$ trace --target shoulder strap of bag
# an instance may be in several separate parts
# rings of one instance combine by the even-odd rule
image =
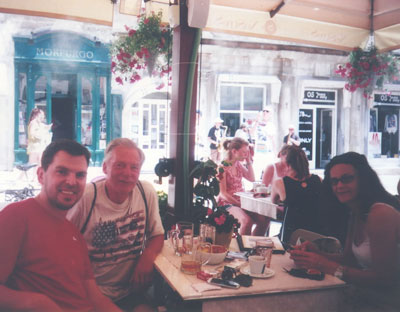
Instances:
[[[145,214],[146,212],[145,220],[145,224],[144,237],[142,247],[142,252],[143,252],[146,241],[146,234],[148,226],[148,205],[146,197],[144,191],[143,187],[140,181],[138,181],[137,184],[139,190],[142,196],[145,206]]]
[[[93,184],[94,190],[94,197],[92,201],[91,207],[88,215],[82,228],[81,229],[81,234],[84,234],[85,230],[86,232],[87,225],[90,219],[91,215],[92,214],[96,199],[97,195],[97,188],[95,183],[94,182],[90,182]]]

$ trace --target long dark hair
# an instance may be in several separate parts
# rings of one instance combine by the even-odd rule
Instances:
[[[377,174],[369,164],[366,157],[364,155],[354,152],[348,152],[343,154],[336,156],[329,162],[325,168],[325,176],[323,181],[323,185],[326,196],[329,196],[328,200],[339,203],[339,202],[332,190],[330,171],[335,165],[342,164],[347,164],[353,166],[358,176],[359,186],[359,192],[358,197],[361,204],[361,212],[363,217],[366,218],[372,205],[378,202],[385,203],[392,206],[400,211],[400,202],[392,195],[385,190]]]
[[[301,181],[308,177],[310,174],[309,169],[309,165],[307,157],[304,151],[299,147],[292,145],[291,145],[287,147],[286,157],[286,161],[287,165],[291,167],[296,173],[296,178]]]

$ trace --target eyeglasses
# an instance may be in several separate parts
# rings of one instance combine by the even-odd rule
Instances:
[[[345,174],[338,178],[331,178],[331,184],[332,186],[336,186],[339,182],[339,181],[343,184],[348,184],[350,183],[354,180],[355,176],[353,175]]]

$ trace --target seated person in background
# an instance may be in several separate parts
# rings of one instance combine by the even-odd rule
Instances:
[[[272,164],[267,165],[266,169],[264,171],[262,178],[262,183],[266,186],[272,185],[274,181],[287,175],[288,167],[286,161],[286,157],[289,147],[288,145],[284,145],[278,154],[278,159],[279,157],[280,161]]]
[[[224,142],[223,147],[227,152],[227,156],[222,163],[224,170],[222,177],[220,177],[220,193],[218,197],[218,206],[229,205],[232,207],[228,208],[228,212],[238,219],[241,225],[240,230],[240,235],[251,235],[264,236],[269,225],[270,219],[266,217],[253,212],[247,211],[241,208],[240,198],[233,193],[244,191],[242,183],[242,177],[252,182],[254,181],[254,173],[251,156],[249,150],[249,143],[241,138],[233,138]],[[247,161],[245,165],[242,164],[243,161]],[[255,226],[253,230],[253,225]]]
[[[393,207],[398,206],[398,201],[384,189],[376,173],[370,166],[365,156],[354,152],[350,152],[334,157],[326,167],[324,183],[329,184],[333,198],[350,210],[350,218],[346,242],[343,254],[330,255],[318,253],[313,245],[307,242],[291,251],[291,257],[299,267],[314,268],[336,276],[350,283],[355,284],[351,298],[358,298],[353,304],[361,311],[397,311],[400,306],[400,213]]]
[[[272,202],[277,203],[283,200],[285,207],[285,214],[281,232],[281,240],[288,243],[291,235],[296,229],[303,229],[315,232],[318,230],[318,209],[322,183],[320,178],[316,175],[310,173],[308,160],[303,150],[296,146],[292,145],[287,149],[286,161],[288,168],[287,176],[276,180],[272,187]]]
[[[106,177],[92,185],[87,186],[81,201],[69,212],[68,217],[81,231],[88,245],[89,255],[96,280],[102,292],[109,297],[123,310],[141,309],[140,311],[152,311],[150,305],[145,296],[146,287],[150,286],[152,279],[154,260],[162,248],[164,240],[164,232],[158,209],[158,196],[151,184],[147,182],[139,181],[140,170],[144,160],[144,155],[134,142],[126,138],[118,138],[110,142],[106,148],[103,166],[103,171]]]
[[[0,311],[119,311],[112,301],[102,294],[96,284],[90,264],[86,244],[78,229],[71,223],[65,219],[66,212],[81,198],[85,187],[87,170],[90,157],[89,151],[77,142],[64,139],[52,143],[45,148],[37,174],[38,180],[42,187],[40,194],[34,198],[30,198],[17,203],[13,203],[4,208],[0,213]]]
[[[300,143],[300,139],[295,133],[295,129],[293,125],[289,125],[288,129],[289,133],[285,136],[284,135],[283,143],[289,145],[291,145],[300,146],[301,142]]]

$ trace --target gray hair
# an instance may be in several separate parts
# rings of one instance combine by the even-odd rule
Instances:
[[[112,152],[115,148],[119,146],[123,146],[129,148],[135,149],[139,154],[141,162],[141,166],[143,164],[145,160],[145,156],[143,152],[138,146],[137,144],[130,139],[126,138],[117,138],[111,141],[110,141],[106,148],[105,152],[104,161],[105,163],[110,157]]]

